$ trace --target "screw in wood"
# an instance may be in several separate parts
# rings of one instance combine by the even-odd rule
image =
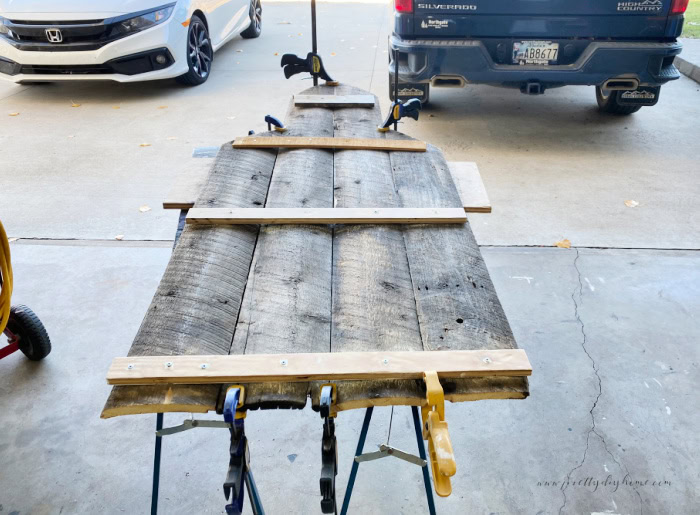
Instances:
[[[127,366],[127,370],[128,369],[130,370],[134,368],[134,364],[128,364]]]
[[[283,358],[280,362],[281,366],[287,366],[288,364],[288,360],[284,359]]]
[[[171,362],[166,362],[165,365],[167,368],[171,368],[173,365],[173,363]]]
[[[208,364],[204,363],[205,364],[201,364],[200,367],[201,369],[205,369],[208,368]]]
[[[492,361],[489,357],[485,357],[484,359],[483,357],[483,362],[488,364],[492,362]]]

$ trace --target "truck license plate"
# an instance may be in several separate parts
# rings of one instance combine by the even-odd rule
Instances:
[[[559,43],[548,41],[521,41],[513,43],[513,63],[523,65],[545,65],[556,64],[559,50]]]

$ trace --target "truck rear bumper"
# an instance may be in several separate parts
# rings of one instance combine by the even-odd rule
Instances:
[[[663,43],[647,42],[591,42],[576,60],[570,64],[550,66],[502,64],[495,63],[483,41],[459,39],[409,40],[392,35],[390,39],[391,55],[397,48],[400,53],[400,78],[402,82],[445,84],[459,85],[460,78],[469,83],[480,83],[523,88],[524,84],[539,83],[543,88],[570,85],[600,85],[613,78],[625,78],[636,79],[641,86],[658,86],[680,77],[680,73],[673,65],[674,56],[680,53],[682,45],[676,42]],[[393,62],[388,69],[393,73]]]

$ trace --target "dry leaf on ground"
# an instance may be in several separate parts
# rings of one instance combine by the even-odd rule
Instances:
[[[240,49],[237,49],[236,51],[237,53],[241,53],[244,51]]]
[[[15,113],[9,113],[8,116],[17,116],[21,113],[17,112],[13,112]]]
[[[162,106],[159,106],[158,109],[166,109],[169,107],[165,105]]]
[[[142,205],[139,209],[139,211],[143,213],[146,212],[150,211],[152,209],[147,205]]]
[[[288,21],[280,21],[282,22],[278,22],[278,24],[283,25],[287,25],[292,23]]]
[[[81,107],[81,104],[77,103],[72,103],[71,107],[75,108],[80,107]]]
[[[149,147],[152,145],[149,143],[142,143],[138,146],[143,147]]]
[[[278,52],[276,52],[272,55],[277,56],[279,55]]]
[[[627,200],[623,203],[628,207],[633,208],[639,206],[639,202],[638,202],[634,200]]]
[[[567,248],[567,249],[571,248],[571,244],[570,240],[566,239],[564,239],[555,243],[555,246],[561,248]]]
[[[120,109],[120,106],[113,106],[112,109],[116,109],[114,110],[119,109]]]
[[[115,239],[120,241],[123,240],[124,236],[125,235],[121,234],[116,236],[115,235]]]

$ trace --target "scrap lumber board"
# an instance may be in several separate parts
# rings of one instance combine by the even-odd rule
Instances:
[[[287,148],[298,149],[302,148],[348,150],[372,150],[418,152],[425,152],[427,147],[425,142],[413,140],[391,140],[368,138],[334,137],[303,137],[283,136],[272,138],[261,137],[256,135],[234,139],[233,148]]]
[[[436,371],[441,378],[481,377],[488,376],[529,376],[533,370],[524,350],[518,349],[501,350],[415,352],[411,351],[395,352],[354,352],[310,353],[189,356],[173,356],[123,357],[114,359],[107,374],[107,383],[113,385],[188,384],[208,384],[266,382],[307,382],[311,380],[335,381],[340,380],[401,379],[422,379],[425,371]]]
[[[490,213],[492,208],[476,163],[470,162],[448,162],[451,174],[463,203],[465,212]],[[196,195],[205,181],[208,171],[203,168],[191,170],[179,175],[163,203],[163,209],[189,209],[194,207]]]
[[[491,213],[492,209],[488,196],[476,163],[472,162],[448,162],[449,169],[458,191],[464,207],[465,212],[486,213]]]
[[[375,99],[374,95],[368,95],[294,95],[294,102],[296,106],[307,107],[315,107],[336,108],[349,107],[370,108],[375,106]]]
[[[214,225],[269,224],[277,225],[296,224],[417,224],[463,223],[467,221],[463,208],[378,208],[266,208],[262,209],[250,208],[194,208],[189,211],[186,218],[187,224]]]
[[[165,277],[142,326],[159,333],[148,353],[137,337],[129,356],[164,355],[330,353],[376,351],[470,350],[517,349],[516,345],[468,223],[451,224],[339,225],[186,226],[183,235],[205,232],[215,241],[231,234],[252,234],[245,244],[234,241],[211,254],[192,260],[178,248],[194,243],[181,239],[174,252]],[[202,195],[195,208],[367,208],[464,208],[442,154],[432,146],[424,152],[298,148],[267,150],[234,148],[229,144],[219,152],[229,160],[224,168],[214,167],[206,185],[210,189],[227,180],[228,203],[210,202],[212,196]],[[222,404],[219,385],[115,386],[102,417],[133,413],[173,411],[200,412]],[[286,120],[292,137],[360,137],[378,141],[413,141],[397,133],[378,134],[375,127],[382,121],[377,101],[374,108],[298,108],[292,103]],[[336,410],[388,405],[421,405],[426,397],[422,383],[411,378],[338,382]],[[483,399],[521,399],[528,396],[528,379],[517,375],[441,379],[447,400],[460,401]],[[302,408],[310,394],[314,407],[318,407],[320,381],[247,383],[245,408]],[[200,322],[199,302],[220,310],[206,314],[206,330],[228,339],[228,350],[205,335],[205,343],[198,342]],[[239,161],[260,153],[273,156],[266,174],[246,174]],[[217,269],[230,258],[249,265],[226,273],[224,282],[202,272]],[[310,88],[305,94],[367,94],[360,90],[343,86]],[[248,191],[253,183],[268,195],[251,196]],[[256,136],[273,140],[282,139],[277,134]],[[173,280],[179,273],[184,286]]]

